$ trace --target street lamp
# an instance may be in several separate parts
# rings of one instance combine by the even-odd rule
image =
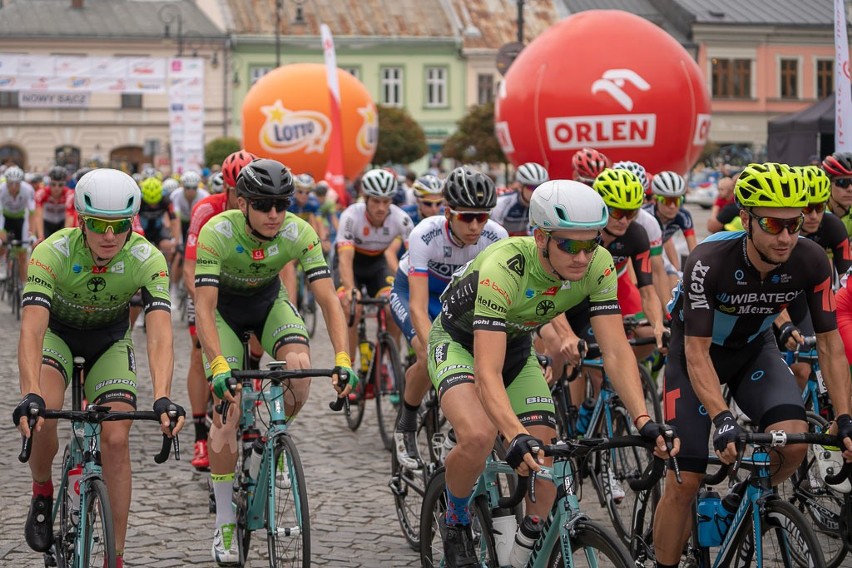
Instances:
[[[524,40],[524,22],[523,11],[525,0],[517,0],[517,42],[522,45]]]
[[[169,3],[163,5],[158,11],[158,16],[160,20],[164,25],[164,37],[168,38],[171,37],[171,32],[170,25],[176,21],[177,27],[178,57],[182,57],[183,53],[183,17],[180,9],[175,3]]]

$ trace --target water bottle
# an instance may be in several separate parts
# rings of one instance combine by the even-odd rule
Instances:
[[[509,560],[509,564],[514,568],[523,568],[527,563],[531,554],[535,542],[538,538],[543,528],[539,517],[534,515],[527,515],[524,518],[517,532]]]
[[[264,443],[261,438],[256,438],[252,445],[252,450],[249,465],[249,475],[253,480],[257,481],[257,479],[263,457]]]
[[[494,539],[498,563],[501,567],[509,565],[516,531],[518,526],[515,516],[511,510],[507,509],[496,509],[493,514],[492,521]]]
[[[67,478],[67,492],[70,502],[70,510],[72,517],[70,518],[76,518],[79,511],[80,497],[80,482],[82,475],[82,465],[78,464],[69,470]]]
[[[701,547],[713,547],[720,546],[722,541],[722,535],[718,529],[716,518],[718,512],[721,507],[721,500],[719,494],[714,491],[702,490],[698,497],[698,540]]]
[[[260,432],[255,428],[246,428],[243,432],[241,440],[242,448],[242,452],[244,468],[247,466],[250,460],[253,444],[260,436]]]
[[[591,398],[587,398],[582,404],[578,411],[578,416],[576,426],[577,432],[582,435],[587,431],[595,406],[595,400]]]

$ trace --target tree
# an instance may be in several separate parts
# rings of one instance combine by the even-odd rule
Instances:
[[[238,139],[230,137],[221,137],[210,141],[205,147],[205,155],[206,165],[210,167],[217,164],[221,165],[225,158],[232,153],[240,150],[242,146]]]
[[[408,164],[415,161],[427,153],[428,149],[425,134],[422,128],[411,116],[405,108],[378,106],[378,141],[376,153],[373,159],[374,164]]]
[[[494,132],[494,103],[488,103],[471,107],[466,115],[457,123],[458,127],[455,133],[448,138],[443,147],[443,156],[462,162],[505,163],[506,159],[499,144]]]

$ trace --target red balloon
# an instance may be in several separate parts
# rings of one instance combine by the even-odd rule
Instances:
[[[668,170],[686,173],[698,158],[707,140],[710,124],[710,100],[700,69],[686,50],[665,31],[639,16],[616,10],[590,10],[573,15],[552,26],[525,48],[512,65],[501,86],[495,109],[495,131],[505,154],[515,166],[530,161],[539,162],[548,169],[551,179],[572,179],[572,154],[584,147],[597,148],[613,161],[631,160],[640,163],[651,173]]]

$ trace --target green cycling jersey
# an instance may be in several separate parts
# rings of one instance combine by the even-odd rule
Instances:
[[[34,249],[27,270],[27,279],[22,298],[23,305],[40,305],[50,310],[52,327],[56,324],[77,329],[99,328],[122,324],[127,327],[130,300],[141,288],[145,313],[157,309],[170,310],[168,269],[164,256],[142,236],[131,232],[124,247],[103,267],[95,266],[90,249],[86,245],[82,230],[78,228],[67,228],[54,233]]]
[[[214,216],[202,229],[198,237],[196,271],[196,286],[212,285],[231,295],[242,296],[251,296],[271,286],[279,287],[279,272],[291,260],[298,259],[309,281],[331,276],[323,255],[318,236],[312,227],[305,221],[291,213],[287,213],[281,229],[276,237],[269,241],[260,242],[248,235],[244,214],[238,210],[230,210]]]
[[[528,338],[532,331],[588,298],[591,316],[620,312],[617,300],[617,276],[611,254],[603,247],[597,248],[582,279],[578,281],[563,281],[548,272],[541,266],[534,237],[514,237],[493,244],[457,272],[441,297],[442,305],[441,324],[448,334],[456,341],[469,348],[473,345],[473,333],[476,329],[506,331],[508,342]]]

